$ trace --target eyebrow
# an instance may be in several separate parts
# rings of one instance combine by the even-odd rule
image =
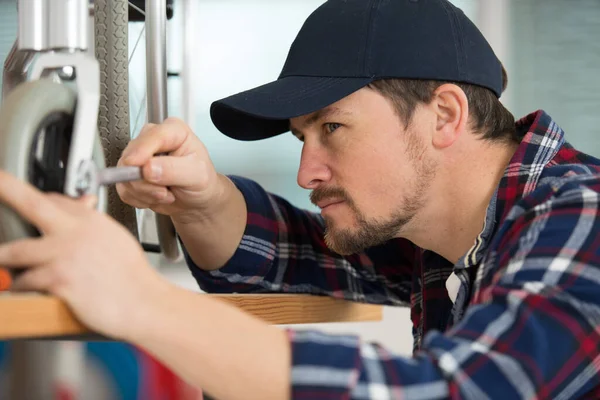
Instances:
[[[302,135],[302,130],[307,128],[319,121],[328,117],[341,116],[351,116],[354,114],[336,107],[326,107],[315,112],[302,123],[300,128],[293,127],[291,123],[289,125],[290,130],[294,136],[298,136]]]

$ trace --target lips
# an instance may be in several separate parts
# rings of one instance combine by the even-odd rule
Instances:
[[[335,199],[328,199],[330,200],[325,200],[317,202],[317,206],[322,209],[334,204],[338,204],[343,202],[343,200]]]

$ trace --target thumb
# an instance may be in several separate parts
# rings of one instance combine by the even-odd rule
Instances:
[[[190,154],[183,156],[160,156],[154,157],[142,167],[143,178],[152,183],[163,186],[193,187],[204,189],[207,183],[213,180],[210,178],[217,175],[214,167],[211,161],[207,159],[202,159],[195,154]]]

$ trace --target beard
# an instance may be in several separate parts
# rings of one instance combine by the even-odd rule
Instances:
[[[325,226],[325,233],[324,237],[326,245],[333,251],[341,255],[349,255],[357,253],[374,246],[380,245],[397,236],[402,230],[415,216],[424,205],[427,192],[435,175],[435,164],[423,156],[424,147],[419,143],[415,143],[417,137],[412,137],[410,141],[408,159],[413,163],[416,177],[408,189],[412,192],[403,196],[401,205],[392,211],[389,216],[383,219],[367,218],[344,189],[340,188],[317,188],[310,195],[311,202],[315,204],[321,200],[331,198],[343,200],[355,217],[357,226],[353,228],[337,228],[332,218],[324,216]]]

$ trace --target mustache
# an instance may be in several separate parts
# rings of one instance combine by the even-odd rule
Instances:
[[[351,200],[347,193],[341,188],[327,187],[319,188],[312,191],[309,197],[311,202],[315,205],[322,200],[333,198],[345,201],[351,204]]]

